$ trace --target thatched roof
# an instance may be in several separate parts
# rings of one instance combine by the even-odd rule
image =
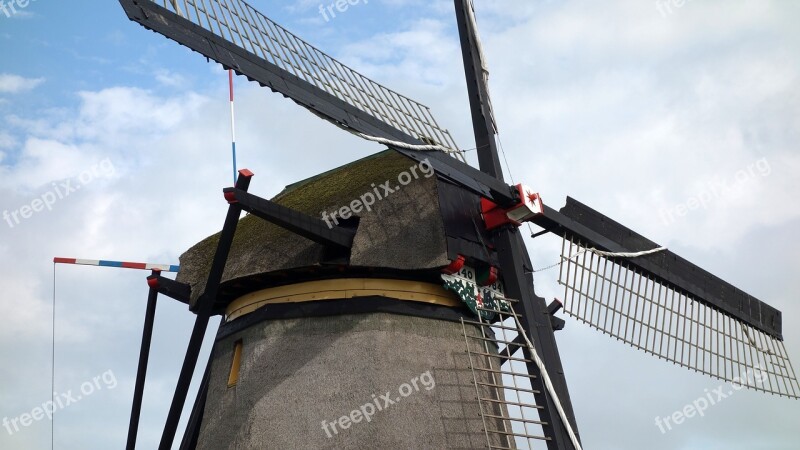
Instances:
[[[350,267],[365,267],[381,269],[408,270],[431,269],[448,265],[447,244],[437,191],[437,177],[426,178],[421,174],[418,178],[385,198],[376,202],[371,211],[362,211],[350,258]],[[314,217],[321,217],[321,211],[333,212],[387,181],[397,187],[398,175],[417,163],[395,151],[387,150],[291,185],[271,200]],[[246,216],[240,220],[223,277],[223,286],[228,285],[227,295],[236,295],[230,287],[264,274],[321,265],[324,247],[254,216]],[[181,268],[176,280],[192,285],[192,304],[203,291],[219,237],[219,232],[196,244],[180,257]],[[265,196],[258,192],[252,192],[256,195]]]

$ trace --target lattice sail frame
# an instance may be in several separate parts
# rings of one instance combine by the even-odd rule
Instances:
[[[533,363],[523,351],[526,345],[520,335],[523,331],[513,316],[519,317],[510,305],[501,309],[479,306],[475,320],[461,319],[462,327],[480,411],[488,448],[505,450],[547,448],[546,442],[553,439],[545,434],[544,426],[548,424],[542,420],[540,412],[543,408],[533,396],[541,393],[534,386],[538,375],[529,373],[528,365]],[[493,317],[491,321],[484,319],[488,316]],[[484,380],[488,376],[492,381]]]
[[[563,238],[559,283],[565,287],[564,308],[566,313],[596,329],[643,351],[704,374],[756,390],[793,398],[800,398],[800,386],[782,341],[736,319],[664,284],[652,277],[626,266],[624,257],[611,259],[598,255],[570,238]]]
[[[141,0],[161,6],[185,19],[257,56],[395,128],[428,144],[440,145],[454,151],[459,150],[449,132],[437,124],[428,107],[398,93],[366,77],[326,54],[276,23],[242,0]]]

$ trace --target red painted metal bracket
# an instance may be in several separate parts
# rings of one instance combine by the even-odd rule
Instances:
[[[519,194],[520,201],[518,204],[508,208],[502,208],[490,200],[481,197],[481,211],[487,231],[509,224],[519,227],[524,222],[530,220],[544,213],[544,207],[540,195],[528,187],[522,184],[518,184],[516,188]]]

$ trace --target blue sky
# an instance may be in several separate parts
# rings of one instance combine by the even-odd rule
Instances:
[[[570,194],[782,310],[788,354],[800,357],[800,308],[797,297],[800,166],[800,32],[796,26],[800,5],[781,1],[688,1],[679,7],[669,1],[591,1],[475,0],[492,76],[491,88],[502,140],[515,179],[538,189],[546,203],[558,208]],[[176,263],[181,252],[221,227],[225,209],[219,190],[230,183],[227,76],[217,65],[127,20],[118,2],[36,0],[11,18],[0,16],[0,211],[19,211],[69,179],[81,189],[17,223],[0,222],[0,417],[15,418],[49,399],[53,256]],[[668,433],[661,434],[653,418],[669,415],[721,383],[645,356],[567,319],[567,329],[557,336],[586,449],[794,449],[800,441],[800,403],[745,390]],[[449,128],[462,148],[473,147],[451,1],[377,0],[357,4],[328,22],[318,13],[319,0],[253,0],[252,5],[318,47],[378,81],[431,107],[439,123]],[[146,296],[143,272],[63,266],[57,270],[56,391],[63,393],[112,370],[115,381],[56,414],[56,448],[120,448],[125,438]],[[236,80],[239,161],[256,173],[251,191],[268,198],[290,183],[381,150],[325,123],[285,99],[240,78]],[[193,320],[186,308],[166,299],[160,301],[143,418],[142,449],[156,446]],[[10,436],[0,427],[0,449],[48,449],[50,421],[41,420]],[[534,264],[542,268],[558,260],[560,241],[541,237],[529,243]],[[554,271],[537,276],[537,292],[550,298],[561,294]],[[729,186],[703,207],[675,212],[719,184]]]

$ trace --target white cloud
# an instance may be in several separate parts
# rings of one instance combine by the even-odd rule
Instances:
[[[548,12],[519,13],[510,27],[504,16],[518,10],[490,1],[486,7],[484,39],[492,71],[492,92],[504,143],[511,160],[532,162],[515,170],[515,175],[537,180],[549,200],[571,194],[605,212],[624,206],[622,218],[655,240],[677,242],[708,249],[727,246],[766,222],[786,224],[800,217],[800,205],[790,202],[777,212],[775,202],[800,188],[800,181],[787,171],[776,172],[749,186],[748,194],[714,202],[708,209],[695,210],[667,229],[661,225],[657,213],[697,194],[697,187],[716,177],[732,178],[736,171],[763,157],[794,167],[800,100],[796,89],[800,76],[800,60],[794,50],[799,33],[790,32],[781,3],[689,3],[665,20],[650,3],[561,2]]]
[[[394,89],[399,89],[405,86],[439,84],[451,81],[452,72],[436,70],[443,66],[454,66],[461,61],[459,43],[452,35],[448,35],[449,28],[445,22],[427,17],[414,23],[408,29],[377,34],[365,40],[347,45],[340,53],[340,57],[344,62],[369,76]]]
[[[180,88],[186,87],[187,81],[184,76],[169,70],[161,69],[156,72],[155,77],[158,82],[163,85],[167,87]]]
[[[326,2],[319,0],[295,0],[297,1],[291,2],[284,7],[285,10],[291,13],[298,13],[305,12],[309,10],[313,7],[317,7],[318,4],[325,4]]]
[[[16,139],[12,135],[5,131],[0,131],[0,150],[7,149],[11,148],[17,144]]]
[[[43,78],[26,78],[18,75],[3,73],[0,76],[0,93],[16,94],[29,91],[34,89],[46,80]]]

